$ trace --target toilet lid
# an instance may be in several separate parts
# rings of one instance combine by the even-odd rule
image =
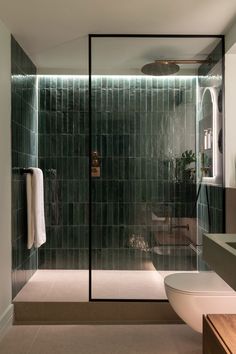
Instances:
[[[236,295],[236,292],[222,279],[214,272],[203,271],[198,273],[177,273],[166,276],[164,280],[165,285],[174,290],[179,292],[190,293],[214,295],[221,294]]]

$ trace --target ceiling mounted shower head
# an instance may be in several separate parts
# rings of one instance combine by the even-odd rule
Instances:
[[[166,61],[155,60],[155,62],[149,63],[143,66],[141,70],[145,75],[157,76],[170,75],[177,73],[179,70],[179,66],[176,64],[172,62]]]
[[[142,73],[146,75],[157,76],[172,75],[177,73],[180,69],[179,65],[177,64],[195,64],[212,63],[212,61],[210,60],[155,60],[154,62],[144,65],[141,69]]]

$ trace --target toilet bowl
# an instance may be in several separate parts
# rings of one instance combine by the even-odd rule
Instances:
[[[223,314],[236,313],[236,292],[214,272],[203,271],[205,272],[193,273],[176,273],[166,276],[164,280],[166,294],[171,305],[180,318],[196,331],[202,332],[202,316],[205,314]]]

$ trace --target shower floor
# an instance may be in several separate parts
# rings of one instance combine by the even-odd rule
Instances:
[[[151,300],[167,300],[164,287],[164,277],[169,274],[176,272],[174,271],[134,271],[94,270],[92,273],[92,299],[135,299],[140,300],[144,299]],[[89,298],[89,272],[86,270],[38,270],[31,278],[14,299],[14,302],[88,302]]]

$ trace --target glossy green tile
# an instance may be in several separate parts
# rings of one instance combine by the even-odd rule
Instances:
[[[146,223],[150,223],[151,219],[146,207],[146,203],[154,201],[163,202],[173,195],[170,185],[164,183],[169,177],[169,165],[165,163],[167,152],[167,146],[171,142],[173,149],[177,148],[166,135],[171,128],[173,119],[177,120],[175,90],[179,82],[174,79],[167,80],[156,78],[121,79],[103,78],[93,78],[92,106],[93,112],[92,141],[93,149],[97,149],[102,157],[101,166],[101,174],[102,178],[92,182],[93,200],[95,204],[93,208],[93,223],[100,226],[93,233],[96,247],[126,247],[128,236],[131,230],[125,231],[121,223],[130,225],[134,233],[142,233],[147,235],[147,231],[138,228]],[[73,78],[73,82],[67,79],[61,78],[60,82],[63,89],[62,96],[58,92],[56,105],[57,113],[65,112],[62,120],[57,116],[56,134],[58,134],[57,145],[61,147],[59,156],[65,155],[57,160],[57,168],[61,177],[69,186],[73,185],[72,179],[79,179],[79,187],[68,192],[73,203],[73,224],[80,218],[80,228],[86,227],[87,218],[82,208],[79,213],[74,205],[88,201],[88,144],[89,124],[87,110],[87,80]],[[178,204],[173,210],[174,214],[179,215],[186,214],[186,208]],[[89,247],[86,243],[83,232],[79,243],[81,247]],[[103,264],[114,264],[109,255]],[[70,246],[79,244],[70,238]],[[215,197],[214,206],[219,205],[219,201]],[[170,116],[170,111],[174,111],[176,116]],[[42,107],[50,111],[53,107],[47,107]],[[62,102],[61,108],[57,101]],[[46,86],[42,82],[42,89]],[[60,140],[62,134],[66,135]],[[73,228],[72,235],[76,232]],[[137,210],[137,203],[140,204]]]

